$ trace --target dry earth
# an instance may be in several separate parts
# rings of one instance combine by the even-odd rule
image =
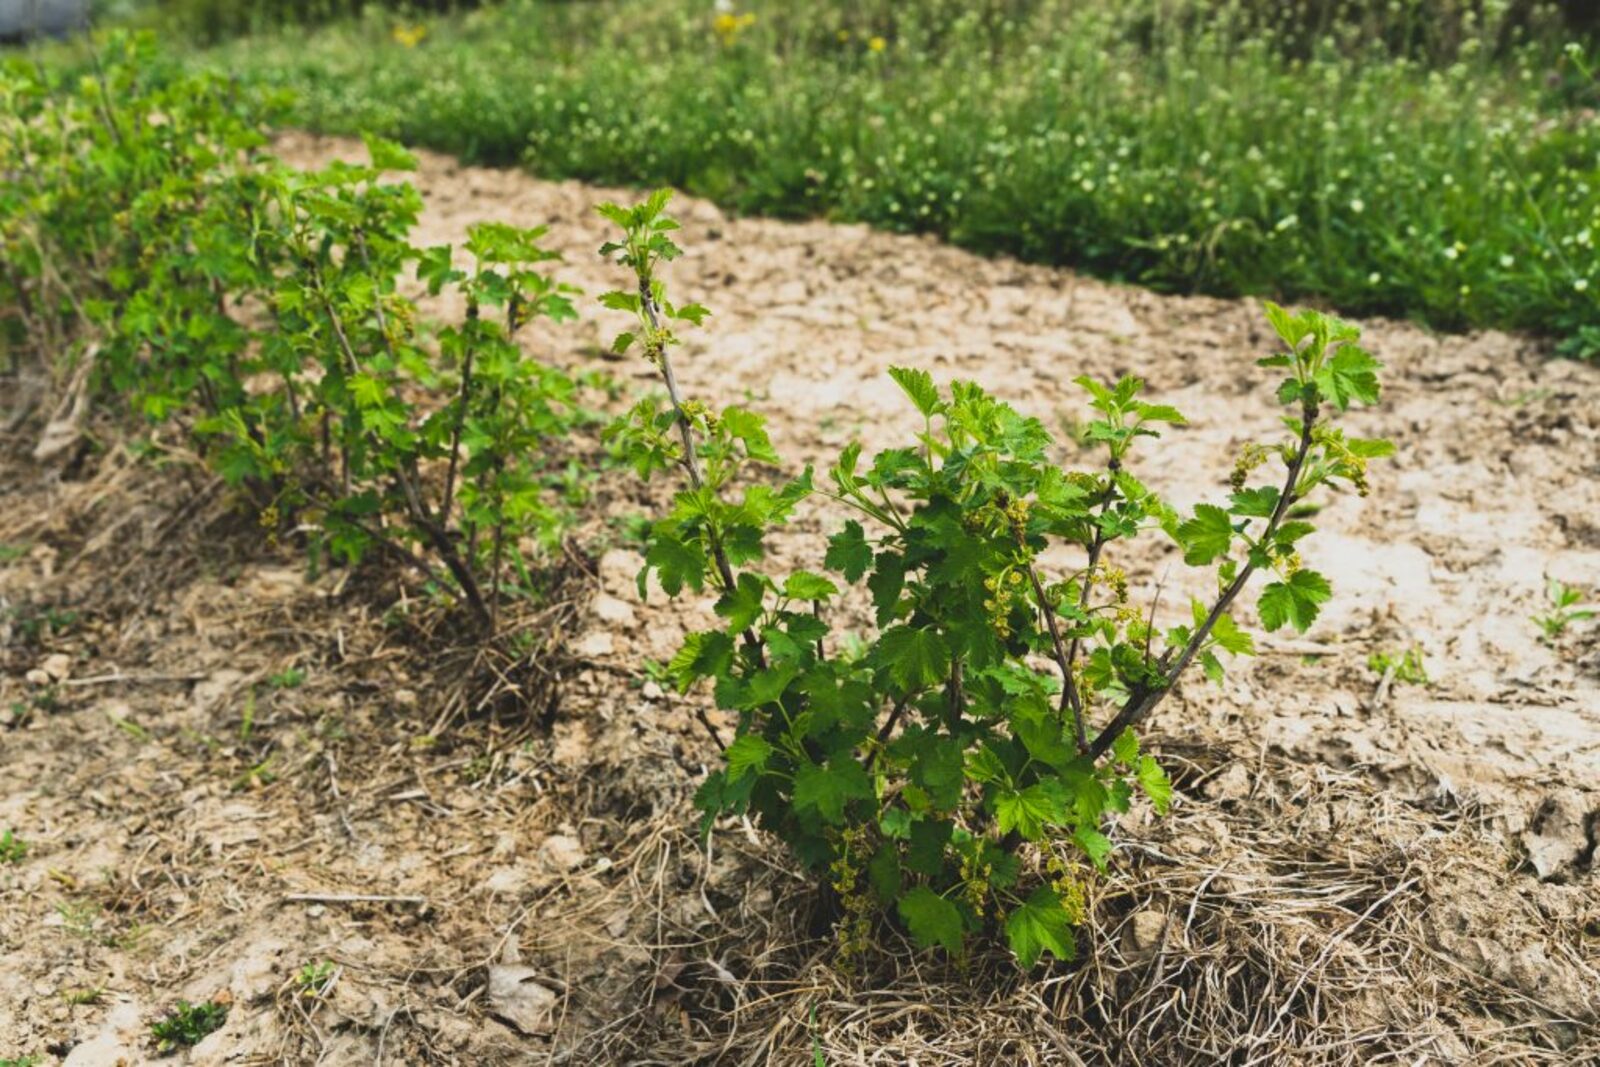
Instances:
[[[807,930],[804,887],[747,826],[720,829],[708,858],[683,831],[687,795],[714,754],[691,709],[646,678],[707,607],[678,611],[633,591],[637,558],[602,523],[578,620],[524,619],[577,659],[554,703],[492,717],[451,715],[463,664],[432,645],[424,606],[335,572],[312,579],[231,512],[226,494],[194,469],[154,471],[114,446],[62,472],[29,465],[21,431],[2,444],[0,595],[0,822],[31,845],[21,862],[0,865],[0,1058],[34,1053],[75,1066],[147,1062],[149,1022],[179,997],[230,1001],[228,1024],[178,1063],[802,1063],[1153,1063],[1600,1063],[1600,906],[1594,860],[1600,805],[1600,637],[1589,622],[1552,645],[1539,640],[1546,576],[1600,589],[1600,367],[1553,359],[1542,343],[1497,333],[1437,337],[1407,323],[1365,322],[1366,343],[1388,366],[1384,404],[1350,417],[1356,433],[1394,438],[1400,455],[1374,471],[1372,496],[1336,500],[1307,560],[1335,578],[1336,597],[1306,639],[1272,641],[1219,690],[1191,681],[1148,727],[1180,781],[1176,815],[1120,826],[1129,883],[1098,888],[1085,962],[1022,979],[988,957],[963,972],[897,947],[853,981],[829,969],[829,941]],[[1270,382],[1252,364],[1269,346],[1258,309],[1246,302],[1162,296],[857,227],[729,219],[705,202],[680,203],[688,255],[672,267],[673,288],[716,312],[683,349],[680,373],[690,394],[765,410],[786,462],[824,464],[854,436],[874,450],[915,429],[885,369],[903,363],[978,382],[1057,428],[1083,415],[1074,376],[1136,373],[1191,419],[1138,473],[1181,506],[1220,492],[1239,443],[1272,429]],[[418,181],[428,203],[418,243],[457,242],[476,219],[549,224],[569,280],[596,294],[616,281],[594,250],[605,235],[592,205],[621,194],[424,157]],[[599,310],[545,338],[541,356],[649,387],[648,369],[598,354],[617,324]],[[779,539],[781,561],[815,565],[830,516],[812,509]],[[1182,562],[1154,551],[1122,561],[1141,583],[1185,587]],[[359,151],[347,143],[288,136],[279,151],[305,166]],[[1382,678],[1368,657],[1420,649],[1427,683]],[[335,968],[323,996],[305,996],[295,975],[318,959]],[[649,503],[621,480],[603,491],[613,517]]]

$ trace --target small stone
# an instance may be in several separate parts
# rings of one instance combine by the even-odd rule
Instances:
[[[391,700],[396,707],[408,709],[416,706],[418,700],[417,695],[413,690],[406,688],[402,688],[392,691]]]
[[[526,1035],[548,1034],[553,1028],[555,1008],[559,1001],[557,994],[539,982],[540,972],[523,964],[492,964],[488,969],[488,1002],[492,1012]]]
[[[576,653],[580,658],[593,659],[611,655],[614,650],[614,641],[610,633],[602,631],[594,631],[583,636],[577,641],[575,649]]]
[[[1249,772],[1242,763],[1233,763],[1220,774],[1205,783],[1204,792],[1209,799],[1216,801],[1229,801],[1242,799],[1250,795],[1253,785]]]
[[[244,676],[242,672],[231,668],[224,668],[214,672],[204,679],[196,683],[192,691],[192,700],[195,711],[202,713],[209,712],[212,708],[226,698],[242,683]]]
[[[58,682],[67,679],[71,672],[71,658],[63,653],[56,653],[45,658],[39,667],[50,679]]]
[[[644,565],[644,557],[636,552],[623,549],[613,549],[603,554],[597,568],[602,589],[608,594],[619,597],[626,596],[637,597],[637,575]]]
[[[1527,830],[1521,834],[1521,840],[1536,874],[1541,881],[1562,881],[1574,874],[1581,859],[1593,846],[1590,836],[1590,821],[1600,809],[1600,805],[1593,805],[1576,789],[1564,789],[1546,797],[1534,813]]]
[[[664,693],[660,685],[653,680],[646,680],[641,687],[641,694],[644,699],[653,701],[661,699]]]
[[[634,609],[630,604],[606,593],[600,593],[592,600],[591,609],[596,619],[602,622],[615,625],[630,625],[635,619]]]
[[[552,735],[551,757],[557,764],[573,768],[582,768],[589,760],[593,744],[587,725],[580,720],[569,720],[557,724]]]
[[[1124,927],[1122,938],[1122,953],[1129,961],[1141,961],[1151,959],[1160,948],[1171,919],[1166,913],[1152,909],[1145,909],[1134,913]]]
[[[46,671],[36,668],[25,673],[25,680],[28,684],[41,687],[50,685],[52,681],[51,677]]]
[[[539,854],[545,865],[555,870],[563,872],[570,871],[582,865],[585,859],[585,852],[581,844],[573,837],[563,834],[557,834],[546,838],[540,847]]]
[[[484,891],[493,897],[515,898],[528,883],[526,873],[513,866],[503,866],[493,870],[483,884]]]

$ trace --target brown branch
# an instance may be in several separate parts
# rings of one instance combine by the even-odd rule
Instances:
[[[1163,678],[1156,687],[1140,686],[1090,745],[1087,753],[1096,760],[1107,751],[1123,731],[1141,722],[1171,690],[1179,677],[1199,652],[1220,617],[1227,611],[1256,569],[1248,559],[1209,611],[1207,617],[1193,633],[1170,669],[1166,665],[1166,656],[1162,662]],[[1297,500],[1295,489],[1310,450],[1318,408],[1313,401],[1304,404],[1299,445],[1289,464],[1282,491],[1260,539],[1261,544],[1270,541],[1289,509]]]
[[[1027,569],[1031,584],[1045,619],[1052,642],[1054,657],[1063,679],[1063,706],[1072,710],[1077,744],[1080,752],[1087,750],[1087,737],[1080,703],[1076,696],[1071,666],[1060,632],[1055,612],[1034,569],[1030,563]]]
[[[441,506],[441,515],[448,521],[454,498],[455,481],[459,462],[460,446],[472,384],[472,375],[475,347],[469,343],[463,356],[462,375],[458,407],[452,428],[450,455]],[[476,321],[479,315],[477,301],[470,301],[467,310],[469,323]]]
[[[700,491],[705,485],[694,438],[692,421],[685,410],[666,345],[660,336],[664,333],[655,301],[649,272],[639,274],[639,292],[642,309],[654,336],[649,341],[649,349],[655,357],[674,410],[684,451],[683,462],[693,488]],[[721,541],[714,530],[708,526],[707,533],[716,567],[724,587],[730,593],[735,589],[736,580]],[[747,628],[742,636],[761,667],[765,668],[764,643],[752,628]]]
[[[494,618],[470,569],[461,559],[446,531],[433,518],[405,466],[400,463],[394,472],[414,521],[432,545],[468,600],[473,613],[483,627],[493,632]],[[351,373],[359,372],[359,363],[331,301],[322,287],[319,278],[317,289],[342,353],[349,364]]]
[[[873,751],[869,756],[865,765],[866,769],[870,772],[884,746],[912,698],[908,695],[899,700],[893,707],[889,716],[877,733],[875,739],[876,743]]]

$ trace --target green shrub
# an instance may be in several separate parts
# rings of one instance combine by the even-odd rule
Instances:
[[[127,405],[151,423],[179,426],[226,481],[248,492],[268,533],[293,529],[312,555],[356,563],[377,551],[390,554],[424,574],[436,589],[462,598],[481,627],[494,628],[505,574],[521,589],[531,578],[524,552],[552,548],[566,521],[558,496],[569,476],[556,442],[585,420],[572,378],[522,355],[515,338],[532,320],[572,318],[569,290],[543,271],[554,256],[537,245],[542,231],[495,224],[475,226],[465,247],[471,269],[456,269],[450,248],[419,249],[408,242],[421,203],[413,186],[382,179],[415,163],[393,142],[369,139],[372,163],[299,172],[266,155],[256,101],[208,75],[164,77],[147,40],[118,35],[77,84],[56,84],[31,64],[10,64],[0,85],[7,154],[0,169],[16,166],[23,177],[0,198],[0,228],[10,274],[0,295],[20,308],[24,342],[50,362],[81,363],[94,394]],[[413,269],[435,295],[448,287],[465,297],[465,322],[440,326],[431,341],[397,283]]]
[[[786,843],[805,867],[825,872],[845,905],[841,933],[847,958],[865,948],[874,911],[891,907],[917,941],[960,955],[970,934],[1000,928],[1024,968],[1045,952],[1068,958],[1082,913],[1082,872],[1056,859],[1041,873],[1036,851],[1060,834],[1103,871],[1113,848],[1102,823],[1141,791],[1161,811],[1172,785],[1133,732],[1193,662],[1220,681],[1223,655],[1251,654],[1254,641],[1229,613],[1257,571],[1269,578],[1256,606],[1264,628],[1306,631],[1331,593],[1327,578],[1302,566],[1297,545],[1315,530],[1296,508],[1320,489],[1366,490],[1367,461],[1391,453],[1389,442],[1348,437],[1330,421],[1351,404],[1377,402],[1379,364],[1359,346],[1355,327],[1318,313],[1266,308],[1284,350],[1260,363],[1287,372],[1277,397],[1288,409],[1281,439],[1244,446],[1227,500],[1181,516],[1138,480],[1129,466],[1134,446],[1185,420],[1174,408],[1141,400],[1142,382],[1080,380],[1095,414],[1086,434],[1107,453],[1100,470],[1064,471],[1051,462],[1048,431],[968,381],[941,390],[924,370],[891,370],[915,410],[912,438],[865,461],[859,443],[847,447],[819,486],[810,469],[777,489],[753,475],[779,463],[759,415],[738,406],[716,411],[682,394],[670,360],[677,322],[701,323],[706,308],[672,304],[657,269],[679,254],[662,191],[634,208],[601,207],[626,236],[601,248],[630,271],[636,284],[601,299],[637,322],[613,347],[640,348],[665,385],[668,403],[644,399],[609,431],[641,476],[677,470],[687,483],[650,534],[640,589],[652,575],[669,595],[711,590],[722,626],[690,634],[667,668],[682,691],[709,679],[718,706],[738,714],[737,735],[696,798],[707,819],[746,811]],[[1138,605],[1115,558],[1125,540],[1162,533],[1181,547],[1185,563],[1211,572],[1211,597],[1193,600],[1183,622],[1162,628],[1153,602]],[[775,575],[762,568],[765,536],[814,493],[853,513],[831,538],[817,569]],[[849,586],[865,583],[876,630],[861,653],[830,639],[830,620]],[[1043,555],[1063,543],[1082,549],[1084,565],[1053,574]],[[1261,467],[1278,466],[1270,482],[1255,484]],[[1038,671],[1032,660],[1054,661],[1055,673]]]

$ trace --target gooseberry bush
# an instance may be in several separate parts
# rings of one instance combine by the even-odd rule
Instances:
[[[717,706],[737,714],[737,733],[696,797],[708,832],[719,815],[749,813],[838,891],[845,960],[865,950],[876,913],[891,909],[917,942],[961,956],[973,935],[1000,929],[1023,968],[1047,953],[1068,959],[1083,912],[1083,863],[1048,846],[1059,839],[1103,872],[1114,849],[1104,824],[1142,792],[1158,812],[1168,807],[1173,786],[1135,731],[1193,663],[1220,681],[1226,656],[1251,654],[1254,640],[1232,613],[1252,576],[1266,577],[1256,608],[1264,629],[1308,629],[1331,592],[1327,578],[1303,566],[1296,546],[1314,531],[1304,503],[1319,490],[1366,490],[1367,461],[1391,453],[1389,442],[1349,437],[1330,420],[1353,404],[1377,402],[1379,363],[1359,346],[1357,328],[1326,315],[1265,307],[1283,350],[1259,363],[1282,372],[1283,437],[1243,447],[1226,497],[1181,515],[1142,483],[1130,467],[1137,450],[1185,419],[1175,408],[1145,400],[1140,379],[1078,379],[1095,414],[1086,435],[1105,450],[1097,470],[1063,471],[1045,428],[969,381],[940,388],[923,369],[890,370],[908,399],[908,440],[868,458],[852,443],[821,478],[811,469],[778,484],[763,473],[781,464],[758,413],[737,405],[716,410],[684,394],[671,361],[682,324],[700,325],[708,310],[671,302],[659,270],[680,253],[663,191],[634,206],[600,208],[622,233],[600,250],[629,272],[634,283],[601,299],[635,318],[613,347],[639,350],[658,373],[667,397],[643,399],[607,432],[642,477],[674,472],[684,483],[649,535],[640,593],[653,576],[667,594],[713,593],[720,627],[689,634],[668,669],[681,691],[708,680]],[[1188,565],[1209,571],[1212,595],[1192,600],[1181,622],[1162,624],[1156,603],[1137,603],[1116,557],[1146,535],[1170,538]],[[824,497],[849,513],[813,570],[772,573],[764,540],[810,496]],[[833,627],[858,598],[871,614],[866,642],[845,642]],[[1057,547],[1076,548],[1079,558],[1063,565]]]
[[[414,187],[392,179],[416,162],[393,142],[368,137],[369,162],[301,171],[273,159],[261,127],[273,108],[214,77],[161,74],[148,39],[115,35],[79,82],[61,85],[41,68],[13,61],[0,72],[0,170],[14,178],[0,197],[0,235],[7,269],[0,290],[12,352],[28,351],[104,404],[125,406],[155,431],[175,427],[211,468],[244,493],[269,533],[291,532],[313,559],[356,563],[377,552],[390,555],[423,575],[434,591],[464,604],[480,629],[494,630],[505,586],[532,587],[527,552],[550,549],[564,528],[563,492],[572,480],[558,443],[590,418],[578,403],[580,382],[522,354],[518,338],[533,321],[573,319],[572,290],[547,273],[556,256],[539,245],[544,231],[486,222],[470,229],[462,267],[450,247],[422,249],[409,242],[422,203]],[[433,296],[451,289],[465,308],[463,321],[426,326],[400,284],[412,271]]]

